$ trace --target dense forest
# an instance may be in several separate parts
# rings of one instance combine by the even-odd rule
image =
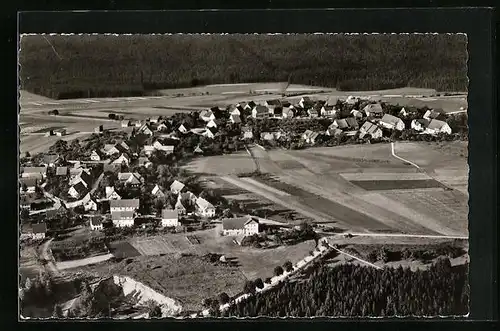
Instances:
[[[157,89],[183,87],[217,83],[268,82],[286,81],[290,78],[291,83],[333,87],[343,90],[370,90],[410,86],[436,89],[440,91],[467,91],[467,41],[464,35],[431,34],[423,35],[382,35],[155,35],[101,36],[93,35],[53,36],[24,36],[20,43],[20,73],[22,89],[54,98],[143,95]]]
[[[226,316],[249,317],[261,316],[282,317],[289,316],[300,317],[323,316],[365,316],[437,316],[464,315],[468,314],[469,288],[467,279],[468,265],[452,267],[447,257],[439,260],[427,270],[413,272],[408,268],[386,268],[380,270],[369,267],[347,264],[334,267],[321,266],[311,273],[308,281],[287,282],[283,285],[264,293],[259,293],[242,302],[233,305],[225,312]]]

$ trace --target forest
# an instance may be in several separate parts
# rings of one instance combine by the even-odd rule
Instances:
[[[38,35],[22,36],[19,53],[21,88],[34,93],[57,99],[88,97],[111,97],[147,95],[158,89],[188,87],[210,84],[290,81],[295,84],[304,84],[336,88],[342,90],[371,90],[402,87],[432,88],[441,91],[467,91],[467,40],[465,35],[430,34],[414,35],[350,35],[333,34],[327,35],[150,35],[107,36],[89,35],[44,36]]]
[[[386,268],[380,270],[369,267],[347,264],[331,267],[324,265],[315,269],[306,281],[290,281],[267,292],[255,294],[245,301],[234,304],[225,312],[225,316],[246,317],[264,316],[277,317],[293,316],[297,317],[330,316],[360,317],[377,316],[387,317],[394,316],[437,316],[464,315],[468,314],[469,288],[467,279],[468,265],[464,265],[452,267],[448,258],[441,258],[427,270],[412,271],[408,268]]]

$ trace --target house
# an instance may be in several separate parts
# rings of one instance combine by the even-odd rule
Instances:
[[[261,119],[269,117],[269,110],[266,106],[260,105],[256,105],[252,110],[252,117],[256,119]]]
[[[130,172],[126,172],[122,173],[118,173],[118,180],[122,183],[128,186],[135,187],[139,187],[142,182],[143,178],[142,177],[139,173],[135,172],[134,173]]]
[[[406,109],[404,107],[400,110],[399,115],[405,117],[410,115],[412,113]]]
[[[44,154],[43,157],[43,165],[47,167],[54,167],[59,159],[59,155],[58,154],[54,154],[50,153],[52,154]]]
[[[54,130],[54,134],[57,136],[65,136],[67,134],[67,130],[63,128],[59,128]]]
[[[105,193],[106,199],[111,200],[120,200],[121,198],[121,196],[116,192],[114,187],[110,187],[108,185],[105,189]]]
[[[340,129],[331,125],[330,125],[326,132],[326,135],[336,137],[343,133],[344,132]]]
[[[120,165],[124,164],[129,167],[130,159],[127,154],[121,154],[118,158],[113,161],[112,164],[116,164]]]
[[[165,196],[165,195],[160,187],[156,184],[152,190],[151,193],[154,197],[159,198],[161,198]]]
[[[27,177],[23,178],[20,178],[19,183],[20,181],[20,193],[24,193],[22,192],[29,193],[33,193],[36,191],[36,187],[38,183],[38,179],[37,178]],[[24,190],[25,188],[25,192]]]
[[[323,105],[320,110],[320,112],[321,116],[328,117],[336,117],[338,113],[338,112],[334,105]]]
[[[274,139],[275,138],[273,133],[271,132],[262,132],[260,138],[262,140],[269,141],[273,141]]]
[[[25,168],[21,168],[22,177],[24,178],[31,177],[36,178],[43,179],[46,177],[47,171],[47,167],[23,167]]]
[[[415,130],[416,131],[422,132],[426,129],[429,124],[430,121],[426,119],[413,119],[411,123],[411,129]]]
[[[103,171],[105,172],[109,172],[116,173],[120,171],[121,169],[121,165],[119,164],[105,163],[103,166]]]
[[[168,126],[164,123],[160,123],[160,125],[159,123],[156,129],[157,132],[163,132],[168,130]]]
[[[222,229],[223,235],[236,236],[244,235],[245,236],[250,236],[254,234],[258,234],[260,229],[259,228],[259,219],[255,218],[248,215],[243,217],[230,218],[222,219]]]
[[[254,101],[250,101],[250,103],[249,101],[245,107],[243,107],[247,110],[251,110],[255,108],[254,107],[258,106],[257,105]]]
[[[441,133],[451,134],[452,133],[452,129],[451,128],[446,122],[434,119],[431,119],[425,129],[424,133],[434,135]]]
[[[293,118],[295,115],[295,111],[293,107],[294,106],[290,106],[283,109],[282,117],[285,118]]]
[[[153,146],[154,149],[161,151],[167,154],[172,154],[174,151],[175,146],[171,145],[164,145],[160,142],[159,141],[155,141],[152,146]]]
[[[79,182],[73,185],[72,185],[68,191],[68,195],[69,195],[73,198],[77,199],[84,195],[87,191],[87,187],[80,181]]]
[[[383,134],[381,129],[375,124],[368,121],[366,121],[361,127],[359,131],[360,131],[360,138],[365,138],[363,137],[368,136],[372,138],[372,139],[376,139],[381,138]]]
[[[135,128],[140,128],[143,124],[141,120],[136,120],[138,121],[133,121],[133,126],[137,127]]]
[[[19,204],[21,209],[25,209],[30,210],[31,208],[31,204],[39,201],[39,199],[37,199],[37,194],[34,192],[26,193],[28,192],[21,192],[20,195]]]
[[[95,231],[98,230],[103,230],[103,220],[101,216],[92,216],[89,221],[91,230]]]
[[[101,133],[105,130],[104,129],[103,125],[100,125],[94,128],[94,133]]]
[[[124,120],[122,121],[121,122],[121,126],[122,128],[132,126],[132,122],[129,120]]]
[[[277,99],[274,99],[270,100],[266,100],[265,102],[265,106],[270,109],[273,109],[277,107],[282,107],[281,101]]]
[[[217,125],[215,121],[213,120],[211,120],[207,122],[206,127],[209,128],[217,128]]]
[[[374,103],[376,104],[369,104],[364,107],[363,110],[367,117],[382,117],[383,115],[383,111],[382,106],[378,103]]]
[[[216,136],[218,131],[217,128],[213,127],[210,127],[206,129],[202,135],[205,137],[212,139]]]
[[[156,117],[151,117],[150,119],[150,123],[158,123],[162,120],[162,116],[154,116]]]
[[[139,134],[147,135],[148,136],[152,136],[153,134],[153,132],[150,127],[147,123],[145,123],[141,125],[137,132]]]
[[[86,187],[88,187],[92,182],[92,177],[90,173],[90,170],[82,168],[77,168],[79,169],[71,169],[70,172],[70,178],[69,185],[74,185],[80,182]]]
[[[312,130],[306,130],[302,135],[302,139],[304,139],[306,143],[313,144],[315,144],[316,140],[320,134],[321,133],[310,131]]]
[[[143,147],[143,151],[145,155],[150,156],[151,156],[154,151],[155,151],[155,147],[152,145],[144,145]]]
[[[91,152],[90,159],[90,160],[95,161],[101,161],[103,158],[103,153],[99,150],[94,150]]]
[[[347,117],[349,118],[339,119],[335,119],[331,125],[334,128],[338,128],[342,130],[351,130],[358,129],[359,125],[357,121],[354,117]]]
[[[174,209],[179,212],[177,213],[180,215],[185,215],[187,211],[181,200],[181,197],[180,194],[174,207]]]
[[[162,210],[161,219],[161,226],[164,227],[175,227],[179,225],[179,214],[177,210],[165,209]]]
[[[348,96],[348,97],[345,102],[350,105],[352,105],[356,104],[359,100],[359,98],[352,96]]]
[[[201,111],[199,116],[201,120],[206,121],[204,122],[208,122],[214,120],[215,120],[215,114],[210,110],[204,110],[202,111]]]
[[[173,180],[175,181],[171,184],[170,189],[172,193],[176,194],[180,193],[185,189],[185,185],[181,182],[176,180]]]
[[[363,118],[363,112],[359,110],[355,109],[352,109],[350,113],[353,117],[360,119]]]
[[[232,114],[231,116],[230,114],[230,122],[234,124],[237,124],[241,123],[241,119],[239,115]]]
[[[111,213],[112,222],[115,227],[132,227],[134,224],[135,213],[132,211],[115,211]],[[122,201],[124,200],[120,200],[118,201]]]
[[[198,197],[196,201],[196,205],[198,214],[203,217],[214,217],[215,215],[215,207],[209,202],[203,198],[199,197]]]
[[[442,120],[446,119],[445,112],[441,109],[438,108],[436,109],[427,110],[425,114],[424,113],[423,118],[429,120],[433,119]]]
[[[24,225],[21,229],[21,240],[29,238],[29,239],[36,240],[41,240],[45,239],[46,234],[47,230],[47,227],[45,223],[39,223],[35,224],[29,225]]]
[[[327,106],[331,106],[335,107],[337,104],[339,99],[337,98],[339,97],[332,96],[330,97],[326,100],[326,101],[325,105]]]
[[[230,107],[229,111],[230,115],[234,115],[241,116],[244,110],[243,106],[239,105],[234,106]]]
[[[399,118],[395,116],[388,114],[384,114],[381,120],[379,121],[379,125],[387,129],[392,130],[396,130],[400,131],[404,130],[405,126],[404,122]]]
[[[109,144],[105,144],[102,150],[101,151],[105,154],[109,156],[112,155],[120,153],[120,151],[115,145]]]
[[[111,213],[116,212],[135,212],[139,207],[139,199],[122,199],[118,200],[110,200],[110,209]]]
[[[182,124],[178,127],[178,131],[179,131],[184,134],[188,133],[189,129],[187,125],[186,124]]]
[[[85,202],[83,206],[85,211],[97,211],[97,201],[96,203],[95,199],[90,198],[90,193],[89,195],[88,193],[89,197],[88,201]]]
[[[139,157],[138,160],[138,166],[142,167],[146,167],[147,168],[151,166],[152,164],[147,157]]]
[[[243,127],[242,126],[243,138],[244,139],[253,139],[253,135],[252,128],[247,126]]]
[[[308,116],[311,118],[317,118],[319,116],[318,111],[317,109],[313,108],[309,108],[307,111]]]
[[[203,154],[203,150],[201,149],[199,145],[194,149],[194,153],[199,154]]]
[[[283,117],[283,109],[280,105],[279,107],[277,107],[270,109],[270,117],[280,119]]]
[[[311,99],[312,98],[305,96],[307,97],[302,97],[298,104],[301,108],[306,109],[313,107],[314,103]]]

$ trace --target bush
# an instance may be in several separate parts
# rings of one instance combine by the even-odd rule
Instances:
[[[225,304],[229,302],[230,301],[230,297],[229,296],[226,292],[221,292],[223,293],[220,293],[218,297],[221,304]]]
[[[282,275],[284,271],[282,267],[280,266],[276,266],[274,269],[274,275],[276,276],[278,276]]]
[[[291,261],[286,261],[283,265],[284,270],[288,271],[286,272],[291,272],[293,269],[293,263],[292,265]]]
[[[264,283],[269,284],[271,284],[271,279],[272,278],[268,277],[264,280]]]
[[[254,294],[255,292],[255,286],[254,282],[250,281],[246,281],[243,289],[244,293],[250,294]]]
[[[264,284],[261,278],[257,278],[254,282],[255,287],[260,288],[258,289],[262,289],[264,286]]]

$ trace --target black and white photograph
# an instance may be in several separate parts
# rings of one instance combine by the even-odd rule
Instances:
[[[235,318],[343,318],[468,317],[469,311],[468,72],[467,34],[361,34],[21,34],[18,47],[19,145],[19,319],[24,320],[82,319]]]

